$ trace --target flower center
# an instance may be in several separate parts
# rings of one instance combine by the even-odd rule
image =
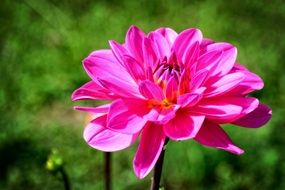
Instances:
[[[168,100],[169,99],[164,99],[161,104],[163,108],[171,108],[173,104],[173,103]]]
[[[181,71],[181,69],[176,60],[171,59],[168,62],[165,58],[157,67],[154,71],[153,75],[158,84],[159,84],[164,81],[167,81],[170,77],[174,76],[178,79],[180,75]]]
[[[167,99],[165,97],[165,99],[160,102],[161,101],[153,100],[149,100],[148,103],[149,107],[152,108],[154,107],[162,109],[168,109],[172,107],[173,105],[173,103]]]

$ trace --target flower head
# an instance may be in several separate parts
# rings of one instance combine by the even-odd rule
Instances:
[[[129,147],[140,135],[140,142],[134,160],[134,171],[139,178],[143,178],[150,172],[157,160],[163,147],[166,138],[176,141],[192,139],[203,145],[220,149],[236,154],[242,154],[244,151],[235,145],[220,125],[229,123],[244,127],[255,128],[262,126],[271,118],[271,109],[254,98],[248,96],[249,93],[263,88],[263,82],[261,78],[244,67],[236,63],[237,49],[231,44],[203,38],[201,31],[194,28],[185,30],[178,34],[170,28],[160,28],[146,35],[139,28],[132,26],[127,33],[124,45],[110,40],[110,49],[100,50],[92,52],[83,62],[84,69],[92,80],[76,90],[72,95],[72,100],[109,100],[110,103],[97,107],[75,107],[75,109],[89,112],[97,116],[88,124],[84,131],[84,137],[87,143],[94,148],[104,151],[117,151]]]

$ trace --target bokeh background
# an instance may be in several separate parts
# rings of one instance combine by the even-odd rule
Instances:
[[[130,25],[135,24],[147,32],[162,26],[168,26],[179,32],[186,28],[197,27],[201,29],[204,35],[217,41],[226,41],[238,46],[238,61],[262,77],[265,82],[264,90],[252,94],[273,108],[273,118],[265,127],[257,129],[248,129],[225,125],[226,130],[237,144],[247,151],[243,156],[232,155],[226,152],[203,147],[192,141],[170,142],[167,149],[163,174],[163,182],[165,189],[174,190],[230,189],[255,190],[272,189],[281,190],[285,189],[285,62],[285,2],[281,0],[269,1],[254,0],[250,1],[194,0],[190,1],[182,0],[169,1],[165,0],[142,1],[120,0],[91,1],[87,0],[1,0],[0,9],[0,189],[12,190],[64,189],[60,176],[50,172],[45,165],[52,152],[57,152],[56,157],[64,163],[64,168],[70,179],[72,189],[89,190],[103,189],[103,154],[87,146],[82,137],[83,128],[88,118],[86,114],[71,110],[73,105],[81,103],[71,103],[70,96],[73,90],[89,80],[82,67],[81,60],[93,50],[97,49],[108,48],[108,39],[114,39],[123,43],[125,33]],[[136,145],[130,148],[113,154],[113,186],[115,190],[133,189],[138,190],[149,189],[151,174],[143,180],[138,180],[133,173],[132,162]]]

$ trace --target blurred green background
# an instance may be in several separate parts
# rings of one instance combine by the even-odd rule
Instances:
[[[261,129],[249,129],[230,126],[224,127],[236,143],[247,151],[243,156],[235,156],[223,151],[205,148],[192,141],[170,142],[167,149],[163,174],[164,189],[174,190],[193,189],[197,190],[208,189],[232,189],[253,190],[272,189],[285,190],[285,73],[285,2],[281,0],[271,1],[238,1],[205,0],[197,1],[176,0],[172,1],[162,0],[148,1],[116,0],[102,1],[80,0],[25,0],[19,1],[1,0],[0,7],[0,124],[0,189],[30,189],[64,189],[63,183],[58,176],[52,175],[45,166],[48,157],[55,148],[64,163],[64,167],[70,178],[72,189],[88,190],[103,189],[103,154],[87,146],[81,136],[86,120],[86,114],[72,110],[73,102],[69,99],[72,91],[89,80],[82,67],[81,60],[93,50],[107,48],[109,38],[123,42],[125,33],[132,23],[148,32],[162,26],[167,26],[179,31],[192,27],[199,27],[205,36],[220,41],[227,41],[237,46],[239,51],[238,60],[263,78],[266,86],[262,91],[252,94],[273,108],[273,119]],[[151,174],[143,180],[138,180],[133,173],[132,162],[136,146],[113,154],[113,186],[115,190],[134,189],[149,189]]]

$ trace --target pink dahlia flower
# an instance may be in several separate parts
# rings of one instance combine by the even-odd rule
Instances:
[[[185,30],[178,34],[170,28],[160,28],[147,34],[133,25],[127,32],[124,45],[114,41],[110,41],[110,49],[94,51],[83,61],[83,66],[91,80],[72,93],[72,100],[108,100],[110,103],[97,107],[75,107],[75,109],[89,112],[97,116],[88,124],[84,131],[84,138],[89,145],[96,149],[109,152],[116,151],[129,147],[140,137],[140,142],[133,163],[135,174],[140,178],[145,177],[154,166],[167,138],[175,141],[192,139],[203,145],[220,149],[236,154],[243,154],[243,150],[235,145],[220,125],[225,124],[233,124],[244,127],[255,128],[262,126],[271,118],[271,108],[259,102],[256,98],[247,96],[251,92],[262,89],[264,84],[261,78],[244,67],[236,63],[237,49],[229,43],[219,42],[204,38],[200,30],[194,28]]]

